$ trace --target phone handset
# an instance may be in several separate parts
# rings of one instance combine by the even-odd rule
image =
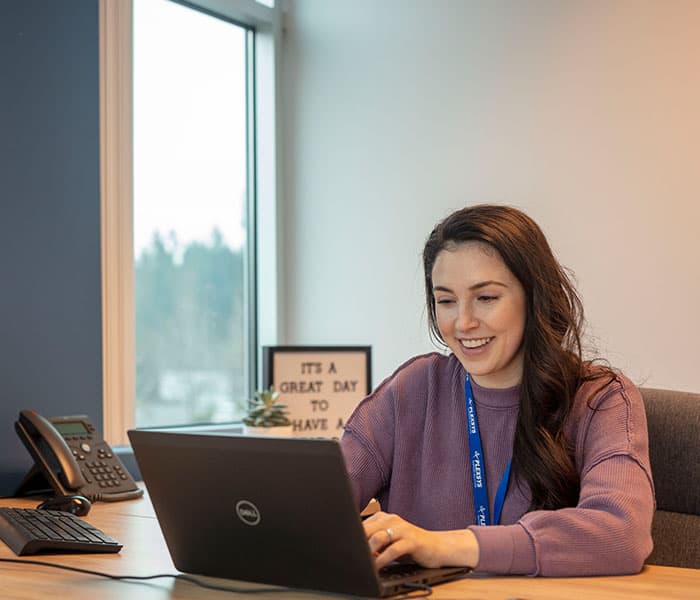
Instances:
[[[63,480],[63,485],[72,490],[85,486],[87,482],[82,474],[75,458],[67,443],[50,422],[36,411],[30,409],[20,410],[18,425],[23,426],[30,440],[43,439],[46,445],[52,452],[59,467],[59,475]],[[33,448],[27,447],[35,460],[44,460],[41,450],[34,441]]]

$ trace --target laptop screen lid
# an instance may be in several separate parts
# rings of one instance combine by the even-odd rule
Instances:
[[[321,590],[365,596],[380,596],[407,590],[399,585],[387,587],[379,581],[355,502],[339,445],[336,440],[229,436],[132,430],[128,434],[175,567],[184,572],[300,588]]]

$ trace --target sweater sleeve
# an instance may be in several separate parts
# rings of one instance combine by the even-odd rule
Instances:
[[[483,572],[556,576],[577,576],[636,573],[640,571],[644,561],[651,551],[650,529],[654,506],[647,473],[630,456],[618,455],[604,460],[591,469],[582,484],[580,500],[576,507],[550,511],[533,511],[523,516],[518,524],[492,527],[475,526],[471,528],[477,536],[480,548],[480,560],[476,570]],[[611,490],[611,481],[616,483]]]
[[[382,462],[378,459],[377,454],[373,447],[364,439],[352,430],[346,429],[341,439],[340,444],[346,466],[353,490],[354,496],[359,510],[362,510],[384,485],[386,474]]]
[[[388,484],[392,461],[394,437],[394,413],[393,408],[395,379],[387,379],[369,396],[360,403],[347,422],[340,443],[341,448],[358,507],[361,509]]]
[[[648,458],[648,442],[643,404],[638,391],[628,382],[602,393],[589,407],[588,402],[581,402],[576,415],[577,423],[570,433],[576,439],[576,457],[581,480],[581,490],[577,506],[558,510],[528,512],[514,525],[487,527],[471,526],[480,544],[480,558],[477,570],[486,572],[556,576],[576,576],[637,573],[652,550],[651,525],[654,509],[654,494]]]

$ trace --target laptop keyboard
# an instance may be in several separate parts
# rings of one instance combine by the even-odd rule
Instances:
[[[63,553],[70,552],[105,553],[116,553],[122,548],[122,544],[80,518],[69,513],[49,510],[0,508],[0,537],[18,556],[43,552]]]
[[[414,563],[402,563],[394,562],[380,569],[379,570],[379,577],[384,580],[389,579],[400,579],[413,576],[419,572],[425,569]]]

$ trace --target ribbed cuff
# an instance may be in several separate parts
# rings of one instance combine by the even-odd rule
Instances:
[[[526,530],[519,524],[499,526],[472,526],[468,528],[475,534],[479,544],[479,561],[474,571],[503,574],[536,574],[536,560],[534,544]]]

